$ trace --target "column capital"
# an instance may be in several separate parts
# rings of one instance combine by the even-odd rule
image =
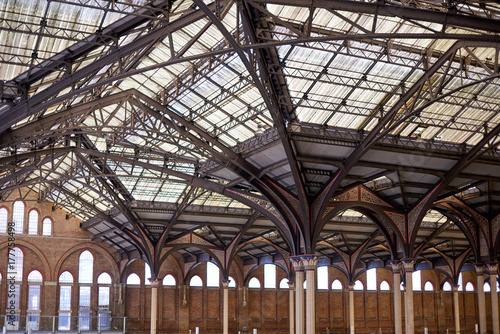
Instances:
[[[229,280],[227,279],[222,279],[221,281],[223,288],[223,289],[227,289],[229,285]]]
[[[348,290],[350,291],[354,291],[354,283],[351,282],[347,284]]]
[[[486,265],[482,263],[476,263],[478,264],[474,264],[475,269],[478,276],[482,276],[484,274],[486,267]]]
[[[288,283],[289,289],[292,290],[295,288],[295,282],[289,280]]]
[[[492,263],[487,263],[487,270],[489,274],[490,275],[494,275],[498,274],[499,264],[498,262],[490,262]]]
[[[302,255],[292,256],[289,258],[293,266],[295,271],[314,270],[315,270],[318,262],[320,258],[320,256],[313,254],[306,254]]]
[[[157,288],[159,287],[162,280],[160,278],[156,277],[152,277],[147,279],[149,280],[149,281],[152,288]]]
[[[293,269],[297,272],[299,272],[304,271],[304,270],[300,256],[290,256],[289,259],[293,267]]]
[[[401,262],[402,266],[403,265],[405,272],[411,272],[414,270],[414,266],[416,262],[416,260],[414,259],[402,259]]]
[[[392,260],[387,263],[391,266],[393,273],[399,273],[401,268],[401,262],[398,260]]]
[[[452,291],[454,292],[458,292],[459,286],[458,284],[453,284],[452,287]]]

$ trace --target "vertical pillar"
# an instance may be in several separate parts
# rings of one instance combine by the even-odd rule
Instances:
[[[354,306],[354,283],[349,283],[348,285],[349,299],[349,332],[350,334],[354,334],[355,329],[355,325]]]
[[[289,288],[289,320],[290,334],[295,334],[295,311],[294,292],[295,286],[294,282],[293,282],[289,280],[288,282]]]
[[[228,327],[228,316],[229,312],[228,307],[229,309],[228,298],[228,290],[229,280],[225,279],[224,279],[220,282],[222,282],[223,290],[223,334],[229,334]]]
[[[477,294],[478,298],[479,320],[479,324],[480,334],[487,334],[486,311],[485,305],[484,284],[484,265],[480,264],[475,265],[477,276]]]
[[[393,274],[393,283],[394,305],[394,316],[395,334],[402,334],[402,324],[401,305],[400,272],[401,265],[399,261],[391,261],[391,263]]]
[[[405,271],[406,291],[405,295],[406,321],[406,334],[414,334],[414,311],[413,290],[412,275],[414,267],[415,260],[411,259],[406,259],[402,261]]]
[[[289,257],[295,272],[295,301],[296,299],[295,308],[296,312],[295,317],[295,326],[296,334],[304,334],[304,293],[303,288],[304,276],[304,270],[300,256]]]
[[[302,263],[304,268],[306,272],[306,282],[307,286],[306,291],[306,334],[315,334],[316,324],[315,310],[316,306],[315,299],[316,287],[315,270],[320,257],[313,255],[303,255],[302,258]]]
[[[149,278],[149,279],[151,286],[151,318],[150,333],[152,334],[156,334],[157,320],[158,301],[157,303],[158,296],[158,288],[160,284],[161,280],[160,278]]]
[[[497,287],[497,283],[498,263],[488,263],[488,272],[490,276],[491,295],[492,309],[492,328],[493,334],[500,334],[499,315],[498,296]]]
[[[459,286],[454,284],[452,288],[453,290],[453,296],[454,314],[454,318],[455,328],[456,334],[460,334],[460,328],[459,309],[459,299],[458,292]]]

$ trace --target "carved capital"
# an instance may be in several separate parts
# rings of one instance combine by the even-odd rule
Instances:
[[[293,256],[289,258],[289,259],[292,265],[294,270],[297,272],[304,271],[304,270],[301,258],[300,256]]]
[[[498,274],[499,264],[496,262],[492,262],[494,263],[488,263],[487,266],[487,270],[490,276],[491,275],[496,275]]]
[[[486,267],[484,264],[479,263],[474,265],[476,272],[476,273],[478,276],[482,276],[484,274]]]
[[[401,268],[401,262],[396,260],[392,261],[389,261],[389,265],[391,266],[393,273],[399,273]]]
[[[155,277],[152,277],[148,279],[152,288],[157,288],[161,285],[161,281],[163,281],[159,278]]]
[[[229,280],[227,279],[222,279],[221,281],[223,289],[227,289],[229,285]]]
[[[405,272],[413,272],[415,263],[416,262],[415,259],[402,259],[401,262],[404,268]]]

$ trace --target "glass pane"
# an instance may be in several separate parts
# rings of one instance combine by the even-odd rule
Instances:
[[[228,278],[229,282],[228,287],[232,288],[236,287],[236,283],[234,278],[230,276]]]
[[[50,218],[46,218],[43,220],[42,235],[49,236],[52,234],[52,221]]]
[[[337,279],[332,282],[332,284],[331,289],[334,290],[342,290],[343,286],[342,288],[342,283]]]
[[[61,286],[60,289],[60,296],[59,309],[63,311],[70,311],[71,309],[71,286]]]
[[[81,283],[92,283],[93,273],[93,256],[89,251],[85,251],[81,253],[79,260],[79,277],[78,282]]]
[[[133,273],[129,275],[126,282],[127,285],[140,285],[140,279],[138,275],[134,273]]]
[[[28,306],[28,310],[39,310],[40,308],[40,285],[29,285]]]
[[[366,278],[367,290],[373,291],[377,289],[377,282],[376,273],[376,269],[369,269],[366,273]]]
[[[23,233],[24,219],[24,215],[25,207],[23,202],[21,201],[17,201],[14,203],[13,210],[13,220],[15,224],[15,230],[17,234],[21,234]]]
[[[220,283],[220,273],[219,269],[215,264],[211,262],[207,262],[206,270],[206,274],[207,286],[210,287],[219,287]]]
[[[328,288],[328,268],[327,266],[317,267],[317,287],[318,289],[327,290]]]
[[[62,273],[61,274],[59,277],[59,282],[62,283],[73,283],[73,276],[70,272],[66,271]]]
[[[384,282],[381,282],[380,286],[380,290],[383,291],[389,291],[390,289],[390,287],[387,281],[382,281]]]
[[[355,281],[355,283],[353,289],[357,291],[358,290],[363,290],[364,288],[363,283],[360,281],[359,280]]]
[[[265,264],[264,267],[264,288],[276,288],[276,266],[273,264]]]
[[[98,284],[111,284],[112,282],[111,277],[108,273],[104,272],[99,275],[97,281]]]
[[[414,271],[412,274],[412,281],[413,291],[421,291],[421,271]]]
[[[20,248],[16,247],[15,247],[11,249],[10,250],[8,254],[8,268],[7,275],[10,277],[15,276],[16,281],[22,281],[23,277],[23,253]]]
[[[146,262],[145,264],[145,272],[144,270],[145,283],[146,285],[150,285],[150,281],[149,280],[151,277],[151,272],[150,267]]]
[[[163,280],[163,285],[166,286],[174,286],[176,285],[176,281],[174,277],[171,275],[169,274],[165,276]]]
[[[43,279],[41,273],[39,271],[35,270],[29,273],[28,278],[27,277],[28,282],[42,282]]]
[[[256,277],[252,277],[254,278],[251,278],[248,284],[248,287],[251,288],[260,288],[261,286],[260,282]]]
[[[58,329],[61,330],[70,330],[70,313],[68,312],[59,312]]]
[[[38,212],[35,210],[31,210],[29,214],[29,215],[28,234],[35,235],[38,233]]]
[[[285,278],[281,280],[279,286],[280,289],[288,289],[289,287],[288,283],[288,279],[286,278]]]
[[[190,282],[189,286],[194,287],[202,287],[203,285],[203,283],[200,277],[198,276],[193,276],[190,281]]]
[[[109,308],[110,292],[110,288],[108,287],[99,287],[99,291],[98,289],[99,295],[98,304],[100,309],[103,307]]]
[[[443,291],[452,291],[452,287],[450,283],[449,282],[445,282],[443,286]]]
[[[424,286],[424,291],[433,291],[434,289],[434,288],[431,282],[429,281],[427,281]]]
[[[7,233],[7,232],[8,212],[6,208],[0,208],[0,233]]]

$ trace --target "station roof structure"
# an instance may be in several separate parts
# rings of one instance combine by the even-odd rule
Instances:
[[[223,250],[236,243],[243,262],[310,252],[332,259],[364,247],[359,261],[388,260],[400,251],[389,246],[388,231],[381,228],[381,216],[363,206],[330,205],[356,192],[395,212],[409,213],[432,193],[433,203],[417,228],[414,245],[421,245],[418,257],[434,264],[446,257],[455,258],[475,247],[459,225],[466,220],[493,220],[500,212],[500,71],[500,4],[496,1],[387,0],[369,1],[343,0],[186,0],[168,1],[136,0],[111,1],[97,0],[0,0],[0,196],[4,199],[25,189],[82,221],[81,227],[115,248],[125,257],[146,256],[148,244],[161,246],[193,233]],[[186,259],[199,257],[203,250],[187,244],[178,250]],[[470,251],[469,262],[477,260]],[[342,207],[330,216],[333,207]]]

